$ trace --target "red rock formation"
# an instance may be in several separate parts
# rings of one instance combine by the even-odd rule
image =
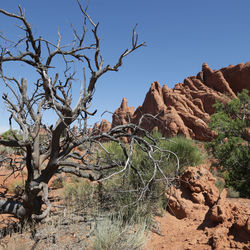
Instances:
[[[197,223],[197,229],[203,231],[203,240],[205,244],[210,245],[214,249],[227,249],[231,248],[242,249],[248,249],[250,242],[250,229],[249,206],[238,203],[231,199],[226,198],[227,192],[225,188],[219,195],[219,192],[215,185],[215,179],[209,171],[203,166],[190,167],[185,171],[180,180],[181,180],[180,187],[176,189],[174,188],[168,191],[167,197],[169,209],[169,212],[179,219],[191,219]],[[193,248],[196,249],[204,249],[202,248]]]
[[[202,66],[202,71],[195,76],[186,78],[183,83],[176,84],[175,88],[169,89],[165,84],[162,88],[158,82],[153,82],[142,105],[137,108],[135,112],[133,107],[128,107],[126,98],[124,98],[120,107],[115,112],[113,116],[112,126],[120,124],[125,124],[129,122],[138,123],[142,116],[144,115],[142,126],[149,131],[151,131],[156,128],[163,134],[169,136],[182,135],[199,140],[209,140],[213,137],[213,133],[209,129],[207,125],[210,119],[210,115],[214,113],[213,104],[217,101],[227,103],[230,99],[235,98],[238,92],[245,88],[250,91],[250,63],[231,66],[218,70],[212,70],[205,62]],[[145,115],[151,113],[151,117]]]
[[[111,128],[111,122],[110,124],[107,120],[103,119],[100,124],[99,129],[100,130],[104,132],[108,132]]]
[[[220,70],[222,73],[224,77],[229,84],[234,93],[237,93],[242,91],[242,89],[250,89],[250,62],[246,62],[248,63],[241,63],[235,66],[233,65],[223,68]]]
[[[88,134],[99,134],[101,132],[108,132],[111,128],[111,123],[104,119],[103,119],[99,125],[99,123],[95,123],[93,127],[93,128],[88,129]]]
[[[236,96],[232,89],[230,88],[229,84],[224,77],[222,72],[220,71],[215,71],[211,70],[207,64],[205,62],[202,66],[203,78],[204,84],[211,88],[222,93],[227,94],[231,97],[235,98]]]
[[[129,123],[127,122],[131,122],[131,118],[134,112],[134,107],[128,107],[127,103],[128,103],[127,99],[125,98],[123,98],[120,108],[117,109],[114,113],[112,117],[112,126],[114,126]]]

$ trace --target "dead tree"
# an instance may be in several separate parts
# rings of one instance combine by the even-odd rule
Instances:
[[[12,42],[1,32],[0,73],[2,81],[1,86],[5,85],[7,92],[1,95],[10,114],[9,122],[11,130],[14,123],[18,124],[21,132],[21,138],[13,134],[11,138],[6,140],[0,139],[0,145],[20,148],[23,153],[23,167],[13,171],[21,171],[26,168],[27,174],[25,189],[21,201],[0,199],[0,213],[9,213],[19,218],[32,218],[36,220],[41,220],[47,216],[52,206],[48,198],[48,184],[52,177],[59,172],[68,173],[91,180],[100,180],[102,171],[120,166],[116,161],[105,165],[103,161],[93,160],[91,147],[95,144],[101,147],[101,140],[105,138],[120,143],[127,160],[123,164],[123,168],[116,173],[124,171],[129,168],[134,143],[141,143],[152,159],[152,166],[155,170],[152,179],[157,171],[161,170],[158,162],[153,160],[152,153],[157,147],[138,136],[138,131],[142,134],[149,136],[139,125],[131,124],[117,126],[106,133],[75,133],[72,129],[72,125],[79,117],[86,121],[86,117],[95,115],[96,111],[92,112],[89,111],[97,80],[105,73],[111,71],[118,71],[122,64],[124,58],[139,48],[145,45],[145,43],[138,43],[138,37],[134,27],[132,35],[132,47],[124,51],[118,58],[117,63],[113,65],[105,64],[101,53],[100,40],[98,33],[98,27],[87,13],[78,0],[76,1],[83,16],[82,32],[80,33],[72,26],[74,40],[71,45],[61,45],[61,36],[59,32],[57,43],[53,43],[41,37],[36,36],[21,7],[19,5],[19,14],[13,14],[0,8],[0,13],[8,18],[18,20],[20,24],[19,28],[25,34],[20,40]],[[39,74],[35,84],[24,78],[18,79],[5,73],[5,66],[8,62],[23,63]],[[81,63],[84,70],[84,83],[77,98],[77,102],[73,102],[72,85],[75,80],[71,66],[72,62]],[[45,119],[43,115],[48,109],[53,111],[57,118],[57,122],[49,127],[45,125]],[[64,73],[54,73],[56,65],[52,63],[55,59],[62,60],[65,66]],[[91,28],[93,39],[88,46],[86,36],[89,25]],[[74,150],[80,145],[87,145],[85,151],[81,153]],[[120,138],[128,137],[130,146],[124,146]],[[90,71],[90,79],[86,81],[85,68]],[[149,183],[144,183],[144,191]],[[5,156],[2,161],[7,161]],[[46,208],[42,209],[44,203]]]

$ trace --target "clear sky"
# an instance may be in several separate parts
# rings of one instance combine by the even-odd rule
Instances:
[[[145,0],[90,0],[88,12],[94,21],[100,23],[99,31],[104,59],[107,64],[112,64],[124,50],[131,45],[131,35],[133,26],[138,23],[137,31],[141,42],[145,41],[148,46],[139,49],[125,59],[122,67],[118,73],[114,72],[107,73],[98,82],[91,110],[98,109],[97,117],[90,120],[90,124],[103,118],[111,120],[110,116],[101,117],[102,112],[106,110],[113,112],[120,104],[123,97],[127,97],[129,106],[137,106],[143,103],[145,95],[154,80],[172,87],[177,83],[182,82],[186,76],[196,75],[200,71],[203,62],[207,62],[212,69],[218,69],[229,65],[249,61],[250,55],[250,20],[249,16],[250,6],[250,0],[157,0],[153,1]],[[9,1],[1,1],[0,7],[11,12],[17,12],[18,3],[25,9],[26,17],[33,27],[37,36],[40,35],[56,43],[58,27],[62,35],[62,41],[66,43],[72,39],[72,33],[70,29],[71,21],[78,29],[82,21],[82,15],[75,0],[11,0]],[[0,15],[0,30],[14,38],[19,37],[16,26],[17,22],[13,22],[7,17]],[[8,124],[8,115],[1,99],[0,104],[1,117],[0,122],[0,131],[4,130]],[[10,66],[8,70],[19,77],[35,77],[27,71]],[[48,122],[53,118],[45,117]],[[0,87],[1,96],[4,88]],[[82,0],[83,5],[87,2]],[[77,95],[77,91],[73,94]]]

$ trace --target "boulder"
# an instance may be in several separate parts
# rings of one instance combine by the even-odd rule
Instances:
[[[247,249],[250,245],[250,228],[249,205],[240,203],[236,200],[227,198],[227,191],[225,188],[219,195],[219,192],[215,185],[215,179],[207,168],[202,165],[197,167],[188,167],[184,172],[180,179],[180,183],[177,188],[172,187],[167,191],[166,196],[168,203],[168,211],[178,219],[192,219],[193,221],[200,222],[200,224],[197,229],[199,230],[203,230],[206,236],[208,244],[214,249],[227,249],[231,248],[242,249]]]

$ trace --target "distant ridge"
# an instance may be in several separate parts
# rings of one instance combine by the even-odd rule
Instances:
[[[112,119],[112,124],[105,120],[102,121],[101,124],[95,124],[94,129],[98,129],[102,131],[107,131],[112,127],[130,122],[137,124],[143,114],[157,115],[157,119],[147,118],[142,123],[142,127],[151,132],[155,129],[159,131],[164,135],[169,136],[182,135],[195,139],[205,141],[210,140],[213,135],[209,129],[207,124],[210,119],[210,115],[214,113],[213,105],[216,100],[225,103],[231,99],[236,97],[238,92],[241,92],[243,88],[250,90],[250,62],[235,65],[231,65],[219,70],[212,70],[207,63],[203,63],[202,67],[202,71],[195,76],[187,77],[183,83],[178,83],[172,90],[165,85],[161,86],[159,82],[153,82],[148,92],[142,105],[135,110],[134,107],[129,107],[127,99],[123,98],[121,105],[114,113]]]

